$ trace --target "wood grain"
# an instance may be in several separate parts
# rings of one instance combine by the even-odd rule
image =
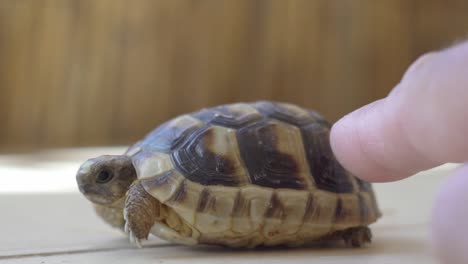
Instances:
[[[319,111],[332,121],[362,105],[386,95],[398,81],[411,61],[428,51],[445,47],[467,37],[468,2],[460,0],[439,1],[435,0],[417,1],[391,0],[383,1],[321,0],[199,1],[103,0],[3,0],[0,4],[0,149],[10,149],[116,144],[130,144],[162,122],[179,114],[222,103],[268,99],[293,102]]]

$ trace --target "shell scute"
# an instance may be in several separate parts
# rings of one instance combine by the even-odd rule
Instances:
[[[140,179],[150,178],[173,169],[173,165],[170,157],[168,154],[160,152],[155,152],[141,151],[133,156],[133,163],[136,169],[139,180]]]
[[[337,205],[335,211],[335,217],[333,223],[335,228],[346,228],[352,226],[356,226],[361,223],[360,214],[359,204],[359,200],[357,195],[346,195],[338,196]]]
[[[309,187],[311,183],[307,179],[309,173],[303,153],[303,145],[301,139],[299,130],[295,127],[273,120],[267,120],[242,128],[237,131],[237,136],[241,155],[248,170],[252,184],[258,185],[263,187],[278,188],[305,189]]]
[[[165,202],[173,197],[176,193],[185,179],[183,175],[181,175],[177,170],[171,170],[164,173],[148,179],[143,179],[140,181],[142,185],[148,193],[157,199],[161,202]]]
[[[159,152],[169,152],[173,150],[196,130],[203,126],[202,122],[188,115],[183,115],[166,122],[147,135],[139,145],[144,147],[141,147],[150,151]]]
[[[292,104],[286,103],[282,103],[266,101],[261,101],[254,104],[257,109],[264,115],[270,118],[273,118],[293,125],[300,126],[314,122],[319,122],[327,124],[326,120],[314,111],[309,111]]]
[[[166,201],[166,204],[176,211],[186,222],[193,225],[196,221],[195,217],[196,213],[195,207],[196,209],[199,205],[199,202],[204,188],[202,185],[194,183],[186,179],[185,179],[179,188],[171,198]]]
[[[195,133],[195,135],[181,147],[172,153],[172,158],[175,162],[176,167],[190,180],[205,185],[212,185],[235,186],[242,185],[249,181],[238,151],[238,145],[234,130],[218,126],[210,126]]]
[[[302,131],[306,154],[311,171],[311,173],[318,188],[327,191],[337,193],[351,193],[355,191],[352,175],[344,169],[336,159],[332,151],[329,140],[330,129],[318,123],[313,123],[302,127]]]
[[[298,231],[302,224],[309,195],[310,192],[285,189],[279,189],[272,195],[268,209],[265,215],[265,222],[263,230],[264,237],[273,237],[279,234],[294,234]]]
[[[204,233],[212,233],[225,232],[231,230],[232,226],[229,220],[232,216],[233,209],[235,205],[235,201],[238,191],[237,189],[223,186],[213,186],[209,187],[204,187],[204,188],[200,196],[200,200],[197,208],[196,209],[196,225],[197,229]]]
[[[192,114],[192,116],[208,124],[218,125],[233,128],[237,128],[242,127],[249,123],[257,121],[264,117],[253,107],[248,104],[242,103],[238,103],[236,104],[229,104],[216,107],[208,109],[204,109]]]

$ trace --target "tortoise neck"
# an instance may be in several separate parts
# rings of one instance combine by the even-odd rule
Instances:
[[[125,221],[123,216],[123,212],[125,201],[125,196],[120,199],[115,201],[114,203],[107,205],[94,204],[94,208],[96,212],[105,222],[114,227],[124,230]]]

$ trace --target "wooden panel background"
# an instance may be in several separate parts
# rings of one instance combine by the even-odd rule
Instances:
[[[396,83],[410,62],[426,51],[444,47],[464,38],[468,30],[468,1],[404,0],[292,0],[288,1],[220,0],[161,1],[147,0],[0,0],[0,149],[12,149],[117,144],[129,144],[166,119],[187,111],[193,111],[201,107],[230,102],[269,99],[293,102],[319,111],[333,121],[350,111],[375,99],[385,96]]]

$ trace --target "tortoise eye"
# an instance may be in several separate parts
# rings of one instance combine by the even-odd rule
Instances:
[[[103,171],[100,171],[96,179],[96,183],[101,184],[103,184],[109,182],[113,177],[112,173],[106,170],[101,170]]]

